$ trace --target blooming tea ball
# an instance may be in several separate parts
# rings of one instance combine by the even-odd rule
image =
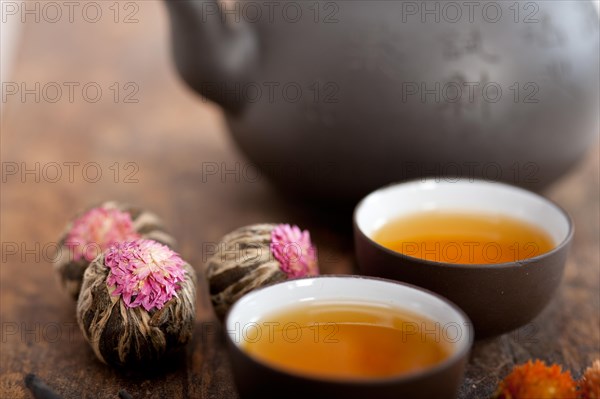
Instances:
[[[152,240],[139,239],[115,244],[91,263],[85,272],[77,306],[77,321],[85,337],[101,361],[116,366],[137,365],[151,363],[180,348],[190,340],[193,331],[195,316],[196,277],[193,268],[168,247]]]
[[[204,272],[209,284],[211,300],[216,313],[222,319],[232,304],[245,294],[257,288],[273,283],[306,276],[313,276],[319,274],[316,249],[311,242],[310,235],[308,231],[286,224],[257,224],[240,228],[224,236],[217,246],[216,251],[205,264]]]
[[[64,288],[76,301],[78,297],[84,272],[91,261],[113,244],[124,241],[142,238],[152,239],[172,247],[175,242],[173,238],[165,232],[161,221],[155,214],[116,202],[110,201],[90,209],[76,217],[67,227],[60,241],[60,250],[54,264]]]

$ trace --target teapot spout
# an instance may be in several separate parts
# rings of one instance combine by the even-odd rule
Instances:
[[[217,0],[165,0],[171,21],[172,44],[176,67],[180,75],[189,86],[205,97],[223,106],[228,112],[238,112],[243,109],[244,101],[240,93],[240,87],[250,82],[258,64],[259,52],[257,36],[255,30],[243,20],[232,23],[226,19]]]

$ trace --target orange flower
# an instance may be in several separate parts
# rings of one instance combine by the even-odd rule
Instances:
[[[524,364],[514,367],[512,371],[499,385],[493,397],[496,399],[577,399],[576,384],[569,371],[563,372],[560,366],[556,365],[547,366],[544,362],[537,360],[533,363],[531,360]]]
[[[581,391],[581,399],[600,399],[600,360],[596,360],[591,367],[588,367],[579,383]]]

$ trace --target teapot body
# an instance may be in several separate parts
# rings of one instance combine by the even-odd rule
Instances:
[[[251,78],[240,82],[212,82],[212,90],[223,91],[210,98],[232,97],[243,106],[227,111],[227,121],[235,141],[250,161],[281,188],[307,197],[354,201],[377,187],[393,182],[433,175],[448,179],[458,176],[502,181],[535,189],[543,188],[577,163],[598,133],[598,14],[591,2],[552,1],[534,2],[417,2],[360,0],[335,2],[273,2],[271,8],[260,2],[239,2],[239,8],[224,15],[243,19],[258,38],[258,62]]]

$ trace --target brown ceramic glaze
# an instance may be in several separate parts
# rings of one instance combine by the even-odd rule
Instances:
[[[501,334],[526,324],[538,315],[553,297],[561,281],[573,232],[572,221],[566,212],[548,200],[522,189],[502,184],[473,181],[472,185],[490,184],[522,192],[539,198],[540,203],[544,202],[557,213],[552,216],[565,220],[565,233],[554,249],[539,256],[524,260],[499,264],[467,265],[443,263],[411,257],[389,249],[372,240],[357,223],[357,214],[365,204],[366,197],[356,208],[354,216],[354,230],[355,250],[360,270],[366,275],[383,277],[410,283],[428,289],[444,296],[459,306],[474,323],[475,335],[477,339]],[[432,196],[423,192],[423,201],[431,200]],[[399,184],[377,191],[391,190],[404,184]],[[469,194],[465,193],[465,206],[469,207]],[[408,182],[404,185],[419,184],[418,182]]]
[[[588,148],[596,136],[598,71],[598,16],[591,1],[486,2],[467,5],[460,2],[393,1],[354,0],[350,1],[188,1],[166,0],[171,20],[175,64],[184,80],[197,92],[223,106],[233,138],[245,155],[282,189],[307,197],[353,202],[376,188],[396,181],[441,174],[488,178],[534,188],[544,187],[568,170]]]

